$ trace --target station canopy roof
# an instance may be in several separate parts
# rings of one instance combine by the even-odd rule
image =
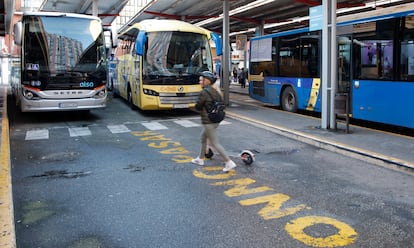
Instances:
[[[40,11],[50,11],[84,14],[93,14],[93,4],[94,0],[44,0],[40,7]],[[96,2],[98,7],[97,11],[98,15],[102,20],[104,25],[110,25],[119,14],[126,4],[127,4],[128,0],[115,0],[117,1],[109,0],[97,0]]]
[[[321,0],[229,0],[229,30],[230,35],[242,32],[251,36],[255,35],[255,30],[260,24],[264,24],[266,28],[264,34],[308,26],[309,22],[309,8],[323,4]],[[158,0],[150,4],[133,18],[129,24],[151,18],[165,18],[178,19],[199,25],[210,30],[218,33],[222,33],[223,25],[223,0],[212,0],[208,1],[192,0],[178,0],[174,1],[166,0]],[[408,1],[372,0],[337,0],[338,15],[349,14],[357,12],[367,11],[377,7],[383,7],[401,4],[407,2],[412,2],[412,0]]]
[[[261,24],[265,25],[264,34],[307,26],[309,21],[307,17],[309,14],[309,8],[322,4],[322,0],[229,0],[229,32],[231,36],[242,32],[250,36],[254,36],[256,28]],[[222,33],[223,29],[223,0],[211,0],[207,1],[195,0],[153,0],[130,20],[121,30],[136,22],[146,19],[154,18],[165,19],[177,19],[196,24],[215,32]],[[412,0],[337,0],[338,15],[351,14],[351,13],[367,11],[372,9],[412,2]],[[92,4],[93,0],[44,0],[41,9],[43,11],[53,11],[70,12],[88,14],[92,14]],[[115,1],[103,0],[98,0],[98,14],[102,19],[104,24],[110,25],[115,18],[126,4],[128,0],[119,0]]]

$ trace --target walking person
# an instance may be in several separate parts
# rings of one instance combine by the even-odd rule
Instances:
[[[210,141],[207,138],[207,141],[205,153],[205,158],[209,159],[213,157],[214,155],[214,153],[212,149]],[[220,90],[220,88],[215,82],[212,87],[213,87],[221,94],[223,93]],[[200,76],[199,79],[199,83],[202,88],[204,88],[203,85],[203,76]]]
[[[229,157],[220,143],[217,134],[217,128],[219,125],[219,123],[212,123],[208,117],[207,108],[211,105],[213,100],[212,97],[216,99],[220,97],[222,99],[221,91],[216,88],[218,87],[213,87],[213,85],[216,81],[214,74],[209,71],[205,71],[201,73],[202,79],[202,85],[203,89],[200,94],[199,98],[196,104],[196,109],[200,111],[201,121],[203,125],[203,129],[201,133],[201,148],[198,156],[194,159],[192,159],[192,163],[200,165],[204,165],[205,154],[207,147],[207,141],[208,139],[212,147],[224,158],[225,165],[222,171],[227,172],[236,167],[236,164]]]
[[[237,82],[237,76],[238,72],[235,66],[233,69],[233,82]]]
[[[245,88],[246,84],[246,73],[244,69],[245,68],[242,68],[239,74],[239,83],[241,84],[241,88]]]

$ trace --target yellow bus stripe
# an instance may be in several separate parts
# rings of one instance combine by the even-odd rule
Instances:
[[[314,111],[314,110],[318,96],[320,87],[320,78],[313,78],[311,92],[309,98],[309,99],[306,110],[310,111]]]

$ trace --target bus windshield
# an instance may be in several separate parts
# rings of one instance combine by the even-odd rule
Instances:
[[[148,33],[148,40],[146,48],[144,66],[144,73],[151,78],[151,77],[155,76],[177,77],[193,76],[202,71],[208,70],[212,71],[212,58],[210,51],[209,43],[206,35],[186,32],[171,32],[154,32]]]
[[[102,33],[102,26],[98,20],[83,18],[76,18],[60,16],[35,16],[26,16],[24,29],[23,74],[23,84],[29,84],[34,87],[37,87],[43,90],[48,89],[92,88],[105,83],[106,71],[106,61],[105,46]]]

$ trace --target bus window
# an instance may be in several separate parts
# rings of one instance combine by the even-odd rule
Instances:
[[[350,88],[350,63],[351,59],[350,57],[351,41],[349,37],[343,36],[339,36],[338,39],[338,51],[339,55],[338,62],[338,88],[337,86],[338,93],[345,93],[349,92]]]
[[[401,43],[400,66],[400,79],[407,81],[414,81],[414,55],[413,57],[414,51],[414,16],[408,16],[403,23],[403,33],[402,31],[403,37]]]
[[[381,20],[383,21],[372,22],[354,25],[354,56],[359,65],[354,65],[360,68],[355,68],[354,72],[359,72],[355,76],[359,79],[386,79],[388,80],[393,79],[394,69],[393,62],[394,58],[393,53],[394,48],[393,39],[395,27],[395,20]]]
[[[212,71],[211,63],[212,65],[211,54],[207,38],[200,34],[181,32],[174,32],[167,31],[163,32],[149,32],[146,50],[146,60],[144,61],[146,69],[146,73],[150,75],[183,75],[196,74],[201,71],[208,70]]]
[[[311,34],[305,35],[301,37],[301,58],[300,56],[301,62],[301,77],[310,77],[314,78],[319,77],[320,72],[319,63],[319,37],[316,32]]]
[[[280,76],[293,77],[319,77],[320,70],[319,67],[319,36],[315,33],[309,33],[305,34],[289,36],[280,40],[279,62],[280,66]]]
[[[298,77],[300,72],[301,63],[300,58],[300,39],[298,35],[293,35],[295,36],[290,36],[280,39],[279,63],[280,67],[280,76],[289,77]]]
[[[272,77],[277,76],[278,74],[278,68],[276,64],[277,60],[278,53],[277,50],[277,38],[272,38],[271,45],[271,46],[268,51],[264,52],[267,53],[271,54],[271,58],[258,58],[253,62],[251,62],[250,69],[250,75],[259,75],[263,72],[263,76]]]

